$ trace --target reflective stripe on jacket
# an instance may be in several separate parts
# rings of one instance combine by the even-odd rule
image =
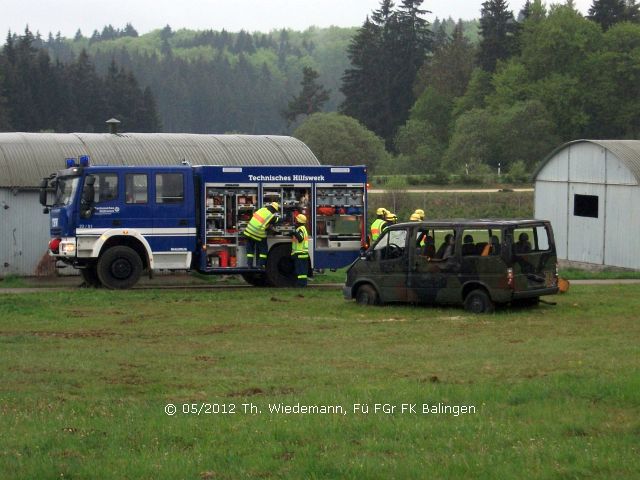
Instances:
[[[261,240],[267,238],[266,229],[275,215],[267,207],[263,207],[254,213],[244,232],[245,235],[257,240]]]
[[[380,219],[376,219],[372,224],[370,229],[371,237],[371,243],[375,242],[380,235],[384,229],[386,223],[384,220]]]
[[[292,235],[292,255],[296,255],[300,258],[307,258],[309,249],[309,238],[306,226],[302,225],[296,228],[296,234],[300,233],[303,239],[301,242],[298,238],[298,235]]]

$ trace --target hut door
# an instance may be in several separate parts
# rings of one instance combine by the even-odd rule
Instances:
[[[603,264],[604,256],[605,197],[605,185],[575,183],[570,185],[569,192],[568,248],[568,259],[572,261],[584,262],[596,264]]]

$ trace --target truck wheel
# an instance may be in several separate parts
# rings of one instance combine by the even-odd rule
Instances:
[[[261,273],[242,273],[242,277],[245,281],[251,285],[258,287],[263,287],[267,285],[267,280],[265,274]]]
[[[267,284],[276,287],[291,287],[295,286],[296,280],[294,262],[291,255],[291,244],[280,244],[272,248],[267,257],[266,274]]]
[[[485,313],[492,313],[495,309],[494,304],[485,290],[481,289],[474,289],[466,297],[464,301],[464,306],[467,311],[478,314]]]
[[[97,274],[99,279],[106,288],[113,289],[125,289],[130,288],[138,282],[142,272],[142,261],[137,253],[132,249],[126,246],[114,246],[103,253],[97,263]]]
[[[102,283],[98,277],[97,272],[97,268],[96,264],[89,264],[84,268],[80,269],[80,272],[85,284],[84,286],[98,288],[102,286]]]
[[[377,305],[379,302],[379,298],[377,292],[370,284],[366,284],[358,287],[355,298],[357,304],[362,305]]]

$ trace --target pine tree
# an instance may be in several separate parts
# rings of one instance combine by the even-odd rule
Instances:
[[[300,93],[288,103],[288,108],[282,113],[289,126],[301,115],[309,115],[321,111],[322,107],[330,97],[330,92],[317,82],[319,75],[317,71],[310,67],[304,67]]]
[[[363,25],[353,38],[347,50],[348,56],[351,62],[351,68],[347,69],[342,77],[342,85],[340,89],[345,98],[340,107],[341,112],[346,115],[357,119],[370,129],[377,132],[380,127],[374,120],[378,113],[380,107],[379,103],[384,89],[381,80],[381,69],[380,58],[382,54],[382,48],[381,27],[375,24],[367,17]]]
[[[480,48],[478,57],[480,66],[486,71],[491,72],[495,71],[498,60],[505,60],[515,53],[516,47],[516,40],[517,26],[512,12],[508,10],[508,5],[506,0],[487,0],[482,5],[480,24]]]
[[[423,0],[403,0],[399,8],[395,9],[394,3],[389,0],[382,0],[379,8],[373,12],[356,34],[348,48],[348,55],[352,66],[344,72],[341,90],[346,97],[340,108],[342,113],[354,117],[385,140],[390,148],[397,128],[405,122],[410,108],[414,100],[412,87],[419,69],[431,44],[431,39],[427,22],[420,16],[427,12],[420,9]]]
[[[123,36],[130,37],[138,37],[138,33],[131,23],[127,23],[122,33]]]
[[[475,48],[464,35],[464,26],[461,19],[456,25],[450,39],[438,49],[434,53],[424,64],[417,75],[414,91],[416,97],[420,96],[426,88],[431,87],[439,94],[451,98],[463,96],[465,92],[475,65]]]
[[[636,3],[636,0],[627,0],[626,3],[625,16],[625,20],[634,23],[640,23],[640,5]]]
[[[74,131],[85,131],[89,132],[102,131],[105,112],[104,83],[98,76],[95,70],[95,66],[84,49],[83,49],[77,59],[67,70],[67,75],[72,89],[73,101],[75,112],[71,113],[70,126]]]
[[[613,25],[626,19],[625,17],[627,8],[625,0],[594,0],[589,10],[589,14],[588,18],[597,23],[606,31]]]
[[[519,13],[517,18],[518,22],[522,23],[523,22],[529,18],[532,12],[532,4],[530,0],[526,0],[526,1]]]
[[[3,73],[6,69],[5,60],[4,56],[0,53],[0,131],[7,131],[11,130],[10,117],[10,112],[8,106],[7,101],[4,95],[4,77]]]
[[[162,131],[162,125],[157,110],[155,98],[150,88],[151,87],[146,87],[143,92],[143,111],[140,120],[138,132],[148,132],[153,133]]]

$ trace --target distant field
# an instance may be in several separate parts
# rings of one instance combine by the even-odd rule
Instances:
[[[289,289],[194,292],[84,290],[0,296],[0,478],[148,479],[325,478],[475,478],[498,479],[549,478],[640,478],[640,359],[638,355],[640,286],[620,286],[574,286],[568,295],[551,298],[559,303],[528,310],[503,310],[492,316],[472,316],[460,309],[401,306],[362,308],[343,300],[337,291]],[[269,403],[342,406],[347,414],[269,414]],[[421,413],[423,404],[449,406],[449,413]],[[374,413],[375,403],[395,405],[394,414]],[[251,403],[263,413],[244,414],[242,404]],[[475,413],[455,415],[454,407],[475,407]],[[353,413],[354,404],[368,404],[369,414]],[[402,404],[416,404],[416,413],[399,412]],[[168,403],[176,405],[177,415],[164,414]],[[205,413],[233,409],[237,413]]]
[[[534,213],[533,198],[533,192],[462,193],[409,193],[401,191],[379,194],[369,194],[368,198],[370,215],[373,216],[377,207],[384,207],[395,212],[398,216],[400,221],[408,221],[410,214],[419,207],[425,211],[427,219],[472,218],[533,218]]]

